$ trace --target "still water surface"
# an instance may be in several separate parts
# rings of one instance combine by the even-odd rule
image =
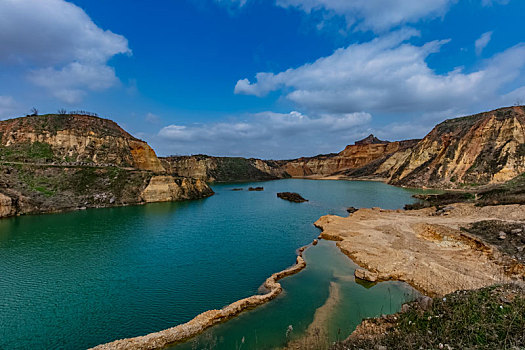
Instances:
[[[158,203],[141,206],[87,210],[60,214],[27,216],[0,220],[0,349],[81,349],[120,338],[136,336],[164,329],[189,320],[203,311],[220,307],[258,292],[258,288],[269,275],[294,264],[296,248],[312,241],[320,232],[311,224],[324,214],[346,215],[347,206],[397,208],[413,201],[410,191],[375,182],[321,181],[292,179],[260,183],[224,184],[212,186],[217,194],[207,199],[178,203]],[[229,348],[244,335],[247,349],[249,341],[261,348],[281,345],[287,324],[294,324],[294,336],[298,336],[312,320],[315,309],[327,301],[330,281],[339,283],[343,302],[337,307],[344,311],[333,316],[332,337],[339,328],[350,329],[364,316],[395,310],[410,292],[405,285],[392,282],[379,284],[369,289],[356,284],[351,277],[354,265],[340,253],[332,242],[324,242],[306,252],[307,270],[282,281],[286,293],[273,302],[213,329],[213,337],[219,339],[217,347]],[[287,202],[276,197],[276,192],[296,191],[311,201],[301,204]],[[276,340],[272,344],[260,345],[263,334],[255,339],[246,330],[258,328]],[[264,186],[264,192],[232,191],[235,187],[246,188],[250,186]],[[274,326],[245,328],[251,323],[269,324],[274,321]],[[297,315],[291,321],[288,315]]]

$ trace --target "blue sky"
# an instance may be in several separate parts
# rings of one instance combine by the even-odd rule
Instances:
[[[116,121],[131,133],[149,142],[160,155],[201,153],[269,158],[286,158],[339,151],[346,145],[371,133],[388,140],[422,137],[437,123],[447,118],[478,112],[525,101],[525,28],[523,24],[525,0],[157,0],[0,0],[0,119],[24,115],[34,106],[42,113],[52,113],[60,108],[89,110]]]

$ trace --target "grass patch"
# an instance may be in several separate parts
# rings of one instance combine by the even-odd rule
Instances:
[[[34,162],[46,162],[53,161],[55,158],[51,145],[44,143],[36,141],[37,142],[29,143],[31,142],[18,143],[8,147],[4,146],[0,146],[0,159],[6,161],[23,162],[27,161]]]
[[[356,339],[351,337],[349,341],[335,345],[333,349],[373,349],[382,346],[388,349],[519,349],[525,346],[525,293],[524,288],[516,285],[506,285],[502,286],[494,286],[472,291],[461,291],[450,294],[443,298],[434,299],[431,307],[425,311],[420,308],[415,304],[411,304],[407,311],[385,319],[376,319],[371,322],[387,324],[386,331],[366,339]]]

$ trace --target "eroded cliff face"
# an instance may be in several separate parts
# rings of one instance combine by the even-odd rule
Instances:
[[[410,186],[455,187],[465,184],[489,184],[506,182],[525,172],[525,107],[520,106],[500,109],[493,111],[465,117],[448,120],[438,125],[406,155],[399,156],[389,170],[391,174],[390,183]]]
[[[322,155],[309,158],[301,158],[294,160],[288,161],[283,165],[286,172],[295,177],[316,176],[325,176],[342,174],[351,175],[352,171],[365,167],[379,160],[384,161],[393,154],[399,151],[403,151],[414,145],[419,140],[414,140],[395,142],[382,141],[371,135],[363,140],[357,142],[353,145],[348,145],[344,150],[337,154]],[[362,175],[374,175],[373,172]]]
[[[36,160],[48,162],[57,162],[103,164],[108,164],[158,172],[164,172],[163,168],[155,153],[147,143],[132,136],[110,120],[84,115],[44,115],[42,116],[30,116],[3,121],[0,121],[0,144],[4,149],[4,157],[8,154],[9,160],[26,162]]]
[[[295,177],[340,175],[349,178],[373,178],[382,179],[392,184],[416,187],[453,188],[467,185],[479,185],[504,183],[525,172],[525,107],[520,106],[499,109],[494,111],[448,120],[436,126],[424,139],[393,142],[382,141],[371,135],[365,139],[348,146],[340,153],[299,159],[283,162],[282,166],[291,175]]]
[[[168,173],[177,176],[189,177],[203,180],[209,182],[228,182],[269,180],[290,177],[285,171],[277,162],[257,159],[248,159],[237,157],[215,157],[203,155],[195,155],[193,156],[174,156],[161,158],[164,167]]]
[[[192,179],[176,178],[167,175],[155,153],[147,143],[133,137],[112,121],[95,117],[82,115],[47,115],[45,116],[30,116],[0,122],[0,217],[25,214],[44,213],[95,207],[103,207],[136,204],[157,201],[171,201],[204,198],[214,193],[205,182]]]
[[[155,176],[150,179],[148,186],[141,192],[141,198],[146,202],[156,202],[175,201],[191,199],[205,198],[213,194],[213,192],[203,180],[186,178],[176,178],[172,176]]]

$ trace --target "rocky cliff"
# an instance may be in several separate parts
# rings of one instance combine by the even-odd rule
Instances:
[[[201,180],[175,177],[166,173],[155,153],[147,143],[132,136],[110,120],[84,115],[45,115],[23,117],[0,122],[0,217],[24,214],[50,212],[83,208],[136,204],[157,201],[170,201],[202,198],[212,195],[213,191]]]
[[[278,162],[258,159],[248,159],[237,157],[215,157],[203,155],[195,155],[191,156],[173,156],[161,158],[162,164],[169,174],[177,176],[189,177],[203,180],[209,182],[228,182],[257,181],[270,180],[289,177],[288,175]]]
[[[525,172],[525,106],[516,106],[487,112],[465,117],[447,120],[438,125],[408,153],[397,155],[395,160],[384,169],[390,174],[390,182],[394,184],[419,187],[423,186],[451,188],[465,185],[494,184],[506,182]]]
[[[294,177],[321,176],[337,175],[344,174],[350,176],[353,171],[360,169],[378,161],[383,162],[393,154],[400,151],[405,151],[417,143],[418,140],[399,141],[395,142],[382,141],[371,135],[366,138],[357,142],[353,145],[348,145],[342,152],[335,154],[321,155],[308,158],[301,158],[284,162],[283,167],[287,173]],[[361,175],[372,175],[367,173]]]
[[[85,115],[71,115],[52,115],[32,116],[0,121],[0,147],[2,147],[1,160],[30,162],[34,161],[62,163],[86,163],[98,165],[110,164],[123,167],[127,167],[158,172],[165,171],[155,153],[147,143],[132,136],[111,120]]]
[[[347,147],[341,153],[292,160],[282,162],[283,169],[294,177],[339,175],[348,178],[373,178],[382,179],[392,184],[415,187],[453,188],[466,186],[504,183],[525,172],[525,107],[517,106],[498,109],[493,111],[447,120],[439,124],[424,139],[393,142],[381,141],[372,135]]]

